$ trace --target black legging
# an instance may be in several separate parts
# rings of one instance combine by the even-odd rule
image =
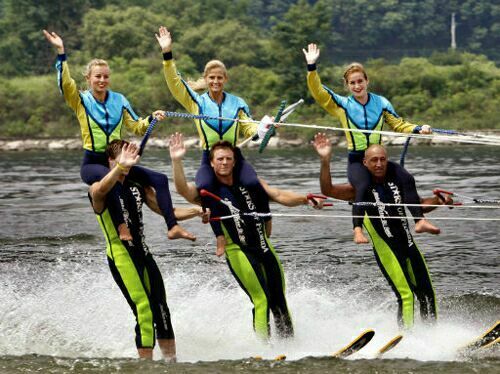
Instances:
[[[155,188],[157,201],[168,228],[169,230],[178,223],[174,214],[172,201],[169,189],[168,179],[166,175],[140,166],[133,166],[128,175],[130,179],[140,184],[144,187],[149,186]],[[85,151],[81,166],[80,174],[82,179],[86,184],[90,185],[102,179],[109,172],[108,161],[104,153]],[[110,211],[114,213],[113,220],[119,224],[124,223],[124,219],[123,214],[118,213],[122,211],[120,201],[120,196],[122,196],[122,187],[120,183],[116,183],[112,190],[108,193],[107,200],[111,208]]]

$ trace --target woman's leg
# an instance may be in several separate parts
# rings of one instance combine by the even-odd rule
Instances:
[[[364,201],[366,192],[367,192],[371,182],[371,176],[367,168],[360,162],[349,162],[347,171],[348,179],[349,183],[355,188],[355,203],[359,203]],[[365,211],[365,206],[354,204],[352,210],[353,216],[357,216],[359,218],[353,218],[353,228],[362,227],[363,222],[363,218]]]
[[[238,177],[240,183],[247,188],[251,188],[257,186],[259,183],[258,177],[256,172],[251,164],[245,160],[239,148],[235,148],[235,155],[237,162],[235,170]]]
[[[415,228],[416,233],[427,232],[433,234],[440,234],[440,229],[425,219],[421,205],[420,207],[421,202],[417,190],[414,177],[405,169],[396,163],[389,161],[388,169],[391,167],[396,176],[402,183],[403,203],[408,204],[412,204],[412,206],[407,206],[416,223]]]
[[[216,180],[215,174],[210,164],[209,151],[203,151],[202,156],[200,167],[197,172],[195,178],[195,183],[198,190],[204,189],[209,190],[213,190],[213,186]]]
[[[122,206],[122,196],[123,192],[121,183],[116,183],[108,194],[107,197],[107,203],[110,207],[110,211],[113,221],[117,223],[118,233],[121,240],[133,240],[124,218]],[[80,174],[83,181],[90,186],[94,183],[99,181],[110,172],[108,167],[101,164],[87,163],[84,161],[81,167]]]
[[[168,228],[170,229],[177,224],[177,221],[174,214],[172,200],[170,192],[168,179],[166,175],[140,166],[133,166],[129,172],[128,177],[143,186],[150,186],[155,189],[156,193],[157,202]]]
[[[149,186],[154,188],[158,205],[166,222],[168,229],[168,239],[176,239],[181,238],[195,241],[196,237],[177,224],[177,220],[174,213],[172,201],[170,193],[168,179],[166,175],[140,166],[133,166],[128,175],[130,179],[144,186]]]

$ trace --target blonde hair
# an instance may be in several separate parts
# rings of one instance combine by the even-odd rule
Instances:
[[[226,79],[228,78],[227,69],[223,62],[219,60],[210,60],[205,66],[203,76],[199,78],[195,81],[188,81],[187,83],[191,89],[195,91],[199,91],[206,90],[208,87],[206,82],[206,78],[209,73],[212,69],[218,68],[222,70],[223,74]]]
[[[353,73],[359,72],[363,74],[365,79],[368,80],[368,77],[365,70],[363,65],[360,63],[354,62],[350,64],[349,64],[344,71],[343,75],[345,84],[347,84],[349,76]]]
[[[104,66],[109,68],[109,66],[106,60],[100,59],[93,59],[87,64],[84,71],[83,70],[83,74],[86,79],[90,78],[91,72],[93,67],[98,66]]]

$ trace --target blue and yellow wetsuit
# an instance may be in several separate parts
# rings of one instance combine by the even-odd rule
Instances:
[[[381,270],[391,286],[398,300],[398,322],[405,328],[412,328],[414,321],[414,300],[416,296],[420,304],[420,314],[423,319],[437,319],[437,311],[435,295],[431,280],[424,257],[413,240],[403,206],[382,206],[381,203],[400,204],[404,201],[404,181],[405,177],[401,177],[397,164],[389,163],[384,184],[371,184],[363,197],[365,201],[379,203],[378,206],[363,207],[363,211],[366,213],[363,223],[371,239],[376,259]],[[401,217],[401,219],[391,219],[383,217]]]
[[[131,308],[136,318],[136,348],[153,348],[157,339],[175,339],[169,311],[163,279],[156,263],[145,242],[142,208],[145,200],[145,195],[143,187],[126,179],[122,189],[123,209],[127,218],[127,223],[133,238],[133,241],[120,241],[117,228],[120,223],[113,220],[113,213],[107,199],[103,212],[94,211],[106,241],[106,252],[109,266],[114,279],[119,287]]]
[[[105,154],[106,146],[115,139],[122,139],[124,127],[138,135],[143,135],[147,129],[152,117],[142,119],[136,115],[127,99],[121,94],[108,90],[105,102],[100,102],[93,96],[91,90],[79,91],[75,81],[71,76],[66,54],[58,55],[56,66],[58,77],[58,84],[67,104],[76,114],[80,127],[84,151],[84,155],[80,171],[82,180],[89,185],[102,179],[109,171],[107,158]],[[169,229],[177,224],[174,213],[166,175],[135,165],[130,172],[129,177],[144,185],[152,186],[157,192],[158,203]],[[109,195],[111,199],[110,203],[118,208],[119,204],[120,186],[115,186]],[[121,214],[117,213],[117,219],[122,221]]]
[[[382,131],[386,122],[395,132],[412,133],[417,125],[408,122],[398,116],[390,102],[386,98],[372,93],[368,93],[368,101],[364,105],[358,102],[352,95],[347,97],[336,94],[330,89],[322,84],[315,64],[308,65],[307,83],[310,93],[318,104],[330,114],[339,120],[343,128]],[[348,180],[356,189],[355,201],[360,202],[370,183],[370,174],[362,163],[365,151],[371,144],[381,144],[381,135],[376,133],[366,133],[345,131],[348,149]],[[410,174],[406,172],[407,177],[412,179],[405,182],[407,188],[405,192],[408,204],[420,204],[420,199],[414,185],[414,181]],[[411,211],[413,216],[417,219],[424,216],[420,207],[413,207]],[[353,219],[354,227],[362,226],[362,219]],[[353,215],[358,216],[362,214],[358,207],[354,206]]]
[[[249,137],[255,134],[257,130],[257,123],[237,122],[236,120],[251,120],[249,107],[243,99],[224,91],[224,99],[220,105],[211,98],[208,91],[200,95],[189,87],[177,71],[171,52],[164,54],[163,69],[167,85],[174,98],[191,114],[234,119],[234,120],[220,120],[210,119],[204,120],[198,119],[194,120],[201,140],[203,152],[201,166],[196,175],[195,181],[198,188],[208,188],[215,182],[215,177],[209,161],[209,150],[214,143],[221,140],[229,141],[235,147],[238,141],[240,131],[244,137]],[[239,148],[235,148],[238,161],[236,172],[241,182],[245,185],[250,186],[258,183],[256,173],[250,164],[245,161]]]
[[[241,287],[249,297],[254,306],[253,313],[253,323],[254,329],[261,338],[267,339],[270,335],[269,310],[273,313],[274,321],[278,335],[282,337],[293,337],[293,326],[285,296],[285,280],[282,265],[266,233],[266,220],[261,217],[251,217],[242,215],[233,219],[224,220],[221,225],[212,225],[215,235],[224,235],[226,241],[225,252],[226,259],[231,272]],[[249,188],[240,184],[229,186],[216,182],[213,193],[230,202],[242,212],[248,212],[269,213],[269,197],[260,184],[253,186]],[[232,214],[228,207],[208,197],[204,197],[202,202],[210,208],[212,216],[224,216]]]

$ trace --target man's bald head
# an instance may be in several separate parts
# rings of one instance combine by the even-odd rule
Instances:
[[[387,170],[387,164],[388,160],[387,153],[386,149],[382,146],[378,144],[373,144],[366,149],[364,158],[363,163],[367,168],[376,181],[381,182],[385,178]]]
[[[387,159],[387,152],[385,148],[382,145],[378,144],[371,144],[365,151],[365,158],[369,157],[374,154],[384,154],[384,155]]]

